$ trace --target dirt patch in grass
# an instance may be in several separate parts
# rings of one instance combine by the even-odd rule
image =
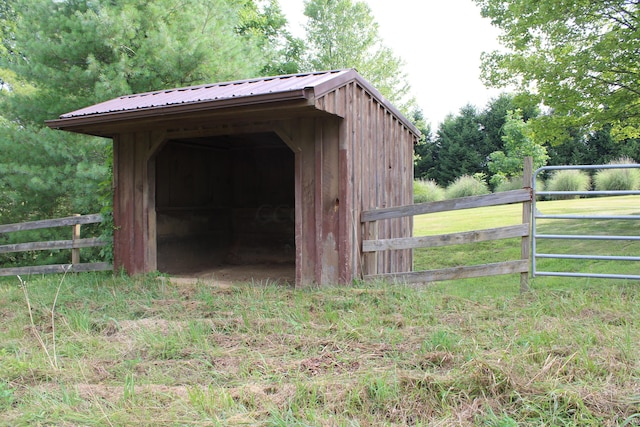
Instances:
[[[123,399],[125,394],[123,386],[112,386],[100,384],[77,384],[75,387],[80,398],[89,400],[100,399],[108,402],[115,403]],[[186,386],[172,386],[152,384],[134,386],[133,392],[141,399],[145,395],[158,395],[169,396],[175,398],[186,399],[188,395],[188,391]]]

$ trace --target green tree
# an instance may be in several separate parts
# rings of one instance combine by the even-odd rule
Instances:
[[[435,136],[430,136],[425,140],[416,145],[415,177],[419,178],[436,180],[440,185],[447,185],[462,175],[477,176],[490,176],[488,161],[491,153],[504,150],[504,134],[507,112],[521,107],[525,121],[537,116],[538,110],[534,104],[525,103],[509,94],[502,94],[496,98],[491,100],[483,110],[479,111],[476,107],[468,105],[462,108],[457,115],[449,115],[440,126]]]
[[[556,145],[547,144],[547,149],[549,156],[549,164],[556,165],[587,165],[606,164],[612,161],[625,157],[632,158],[637,162],[640,158],[640,140],[635,138],[619,141],[615,141],[611,134],[611,126],[606,126],[601,129],[586,135],[574,129],[569,132],[571,138],[562,144]]]
[[[265,64],[260,71],[260,75],[272,75],[293,74],[301,71],[302,59],[305,45],[303,40],[292,35],[287,28],[287,20],[279,5],[277,0],[263,0],[258,4],[251,0],[247,0],[240,12],[240,23],[237,28],[239,33],[245,36],[251,36],[257,40],[257,44],[265,56]]]
[[[515,111],[508,111],[503,129],[502,139],[504,143],[504,151],[501,150],[490,153],[488,166],[489,170],[492,174],[490,182],[494,187],[502,183],[511,178],[522,174],[523,161],[525,157],[530,156],[533,158],[533,166],[534,170],[545,165],[549,157],[544,146],[536,142],[535,136],[529,124],[524,121],[521,110]]]
[[[305,28],[307,46],[305,68],[309,71],[348,68],[355,68],[387,98],[404,111],[410,111],[415,104],[414,100],[409,96],[410,89],[406,73],[403,71],[404,63],[391,49],[385,46],[378,32],[378,25],[373,16],[370,8],[364,1],[340,0],[305,0],[304,14],[308,17]]]
[[[16,0],[0,3],[0,36],[2,40],[0,55],[0,71],[3,81],[0,99],[0,224],[67,215],[71,213],[94,213],[102,208],[101,190],[110,192],[108,164],[111,144],[106,140],[50,130],[43,126],[44,120],[55,118],[62,113],[124,94],[195,84],[254,76],[268,65],[276,66],[277,52],[266,47],[277,30],[287,23],[279,17],[275,1],[260,9],[250,0],[195,0],[187,2],[168,0]]]
[[[5,1],[0,2],[0,40],[2,41],[0,44],[0,55],[6,55],[13,51],[13,44],[15,27],[17,15],[16,15],[11,3],[5,0]]]
[[[474,0],[481,8],[482,15],[491,19],[491,23],[502,30],[501,42],[507,50],[483,54],[483,78],[488,85],[499,87],[514,86],[527,95],[551,108],[554,114],[542,116],[532,122],[539,138],[558,143],[570,137],[569,130],[579,128],[595,130],[611,125],[615,139],[640,136],[640,83],[637,53],[640,49],[640,11],[636,0],[538,0]]]
[[[430,169],[433,167],[434,161],[434,148],[433,137],[430,125],[425,120],[423,112],[419,109],[415,109],[411,114],[410,118],[412,122],[418,129],[421,133],[420,139],[414,146],[414,177],[417,179],[427,177]]]
[[[503,142],[504,127],[508,112],[518,109],[522,112],[523,119],[527,121],[535,117],[539,114],[537,106],[534,104],[523,103],[524,100],[515,98],[513,94],[504,93],[490,100],[484,110],[480,113],[479,120],[482,131],[486,137],[481,151],[486,154],[503,149],[504,141]]]
[[[443,186],[447,186],[461,176],[466,175],[472,176],[485,171],[486,163],[486,156],[490,153],[484,153],[482,149],[484,145],[485,138],[480,121],[480,115],[475,106],[467,105],[461,109],[457,116],[451,115],[447,116],[435,135],[433,148],[434,152],[433,159],[433,164],[425,178],[433,179]]]
[[[178,3],[172,0],[148,0],[90,1],[15,0],[14,8],[19,17],[15,34],[15,43],[20,55],[5,56],[3,65],[13,71],[23,80],[33,85],[37,90],[27,95],[17,94],[7,99],[12,120],[27,121],[39,124],[61,113],[124,94],[216,81],[235,79],[254,75],[264,66],[265,58],[259,46],[262,36],[250,31],[240,35],[241,24],[239,2],[219,0],[209,1],[204,0]]]

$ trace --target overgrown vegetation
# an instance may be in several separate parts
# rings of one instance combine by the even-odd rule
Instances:
[[[547,191],[588,191],[591,187],[591,177],[585,172],[580,170],[570,169],[563,170],[554,171],[548,180],[546,186]],[[559,199],[576,198],[580,196],[564,195],[557,195],[552,198]]]
[[[419,179],[414,181],[413,185],[414,203],[424,203],[438,201],[445,199],[445,189],[439,186],[435,181],[431,180],[423,180]]]
[[[596,190],[605,191],[635,190],[640,189],[640,169],[632,168],[620,169],[615,168],[611,169],[603,169],[597,172],[594,177],[594,186]],[[626,158],[622,158],[608,163],[611,165],[630,164],[637,164],[632,159]]]
[[[55,303],[55,329],[58,369],[53,368],[29,326],[30,316],[16,278],[0,280],[0,425],[252,425],[275,426],[337,425],[470,425],[506,426],[573,425],[634,425],[640,415],[640,333],[635,326],[640,320],[640,290],[635,282],[556,278],[535,278],[530,293],[520,295],[517,275],[413,286],[355,282],[351,287],[296,289],[276,283],[239,283],[229,287],[212,280],[176,286],[154,275],[134,278],[97,274],[67,275],[55,301],[60,276],[26,278],[35,326],[48,345],[53,339],[51,306]],[[416,218],[416,235],[423,229],[436,233],[491,226],[493,222],[518,221],[517,207],[466,211],[458,220],[431,214]],[[575,203],[614,204],[604,199],[544,202],[553,213]],[[484,262],[496,249],[466,250],[471,261]],[[452,259],[458,249],[442,248],[442,259]],[[436,263],[433,256],[420,261],[424,267]],[[618,206],[629,206],[627,198]]]
[[[490,191],[487,185],[483,180],[473,176],[464,175],[458,178],[451,184],[447,187],[445,195],[448,199],[488,194]]]

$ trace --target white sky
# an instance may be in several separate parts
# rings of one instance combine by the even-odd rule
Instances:
[[[491,26],[489,21],[481,17],[479,9],[472,0],[364,0],[371,8],[384,43],[406,62],[405,67],[413,93],[427,120],[432,123],[432,131],[436,131],[438,126],[448,114],[456,114],[462,106],[470,103],[480,108],[484,107],[490,99],[498,96],[501,91],[484,87],[479,78],[480,70],[480,56],[483,51],[491,51],[499,47],[497,40],[498,30]],[[289,21],[290,29],[295,35],[303,36],[302,26],[306,19],[303,14],[303,0],[278,0]]]

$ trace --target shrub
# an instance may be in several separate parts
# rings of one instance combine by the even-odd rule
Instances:
[[[522,189],[523,187],[523,180],[522,176],[516,176],[504,181],[495,187],[495,192],[502,192],[506,191]],[[544,187],[544,184],[542,180],[538,179],[536,182],[536,191],[543,191]]]
[[[424,180],[420,179],[414,181],[413,185],[414,197],[413,196],[414,203],[421,203],[432,202],[442,200],[445,198],[445,190],[438,185],[435,181],[431,180]]]
[[[547,181],[546,186],[548,191],[589,191],[591,182],[589,175],[582,171],[571,169],[567,169],[555,171]],[[563,199],[579,198],[579,196],[563,195],[558,196],[552,196],[551,198],[556,200]]]
[[[459,177],[452,183],[448,186],[445,192],[446,198],[450,199],[471,196],[482,195],[490,193],[488,186],[485,182],[477,178],[468,175],[464,175]]]
[[[640,169],[628,168],[625,169],[604,169],[600,170],[595,174],[594,181],[595,189],[601,191],[640,190]],[[635,164],[634,160],[624,157],[609,163],[610,165],[623,164]]]

